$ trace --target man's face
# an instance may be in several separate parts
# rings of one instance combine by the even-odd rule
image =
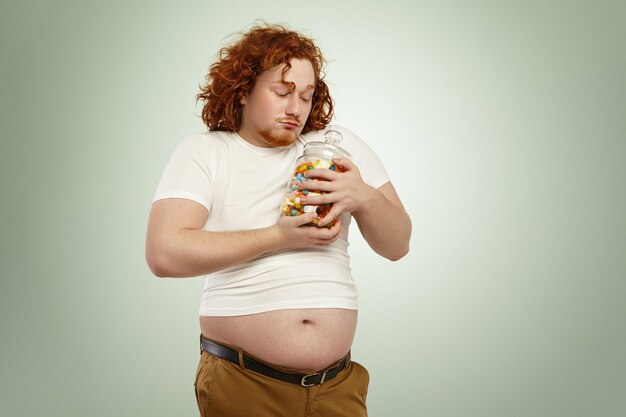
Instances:
[[[252,144],[261,147],[273,147],[286,146],[294,142],[303,129],[311,111],[315,80],[315,75],[311,62],[305,59],[291,59],[291,66],[282,79],[281,75],[284,64],[263,72],[259,74],[253,87],[246,97],[240,99],[243,106],[241,125],[238,132],[241,137]]]

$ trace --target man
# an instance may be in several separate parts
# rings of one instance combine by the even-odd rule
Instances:
[[[341,144],[353,157],[333,160],[340,170],[316,169],[308,171],[305,188],[324,192],[306,197],[306,205],[333,204],[331,211],[319,220],[316,213],[280,217],[280,206],[285,194],[285,185],[306,142],[322,139],[323,131],[332,118],[333,105],[321,72],[325,61],[312,40],[280,26],[255,26],[229,47],[220,50],[220,59],[212,66],[198,98],[205,102],[202,117],[210,132],[190,136],[177,147],[162,176],[151,210],[147,234],[146,259],[153,273],[160,277],[207,276],[200,305],[201,357],[196,377],[196,395],[202,416],[365,416],[368,375],[364,367],[350,360],[349,352],[357,324],[356,288],[350,272],[347,242],[349,220],[354,217],[364,238],[375,252],[394,261],[407,254],[412,224],[379,159],[366,144],[346,129],[336,127],[345,136]],[[309,224],[318,219],[317,227]]]

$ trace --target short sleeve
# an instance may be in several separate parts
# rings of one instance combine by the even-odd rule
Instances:
[[[335,125],[335,128],[341,132],[344,138],[342,144],[351,154],[353,163],[357,166],[365,183],[375,188],[379,188],[390,181],[389,175],[384,165],[380,159],[367,143],[349,130]]]
[[[210,154],[206,136],[200,134],[195,134],[187,137],[177,146],[169,160],[161,176],[153,201],[171,198],[180,198],[192,200],[202,205],[210,212],[213,201],[213,178],[214,170],[212,166]]]

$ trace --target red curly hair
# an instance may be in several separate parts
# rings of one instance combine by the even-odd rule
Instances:
[[[283,76],[290,67],[290,62],[293,58],[310,60],[315,74],[315,88],[312,98],[312,109],[303,129],[302,133],[325,128],[330,122],[333,116],[333,103],[327,84],[323,81],[324,75],[323,68],[326,62],[319,48],[308,38],[296,32],[279,25],[255,25],[236,42],[219,50],[219,60],[212,64],[206,78],[206,84],[200,86],[201,92],[197,96],[197,101],[203,101],[202,118],[209,130],[238,131],[241,123],[242,105],[239,101],[250,92],[254,85],[257,76],[262,72],[283,64]]]

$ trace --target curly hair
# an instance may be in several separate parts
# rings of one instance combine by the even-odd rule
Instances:
[[[219,51],[219,60],[211,65],[205,84],[200,86],[201,92],[196,97],[198,101],[204,101],[201,118],[209,130],[238,131],[241,123],[242,107],[240,100],[250,92],[254,85],[257,76],[262,72],[283,64],[283,77],[290,66],[290,62],[293,58],[310,60],[315,74],[315,88],[312,98],[312,110],[301,133],[324,129],[330,122],[333,116],[333,102],[327,85],[324,81],[323,68],[326,62],[319,48],[308,38],[296,32],[279,25],[254,25],[248,32],[243,33],[239,40]]]

